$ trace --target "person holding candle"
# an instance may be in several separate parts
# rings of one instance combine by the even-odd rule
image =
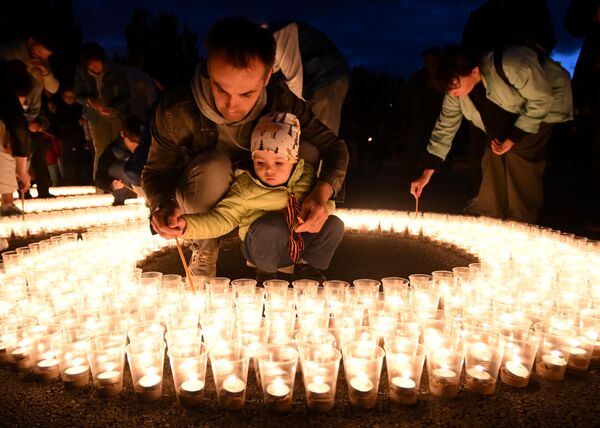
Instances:
[[[548,57],[539,57],[536,52],[525,46],[513,46],[504,50],[500,49],[482,55],[472,48],[450,46],[445,49],[436,72],[439,86],[446,91],[442,108],[428,145],[424,171],[421,176],[411,183],[410,191],[417,199],[435,171],[439,168],[451,148],[453,140],[464,117],[486,133],[488,142],[482,161],[483,178],[477,196],[467,209],[470,213],[531,223],[535,223],[543,198],[543,174],[545,167],[545,147],[556,123],[569,121],[574,117],[569,73]]]
[[[270,79],[275,58],[275,41],[269,31],[251,22],[236,18],[225,18],[213,24],[206,37],[207,61],[199,64],[190,85],[165,94],[157,108],[152,128],[152,140],[147,162],[142,173],[142,185],[152,211],[151,223],[155,231],[167,239],[181,236],[180,214],[207,213],[226,195],[234,178],[234,170],[241,162],[249,160],[250,135],[260,116],[268,112],[281,111],[294,113],[302,126],[303,140],[300,145],[300,156],[315,166],[323,160],[318,180],[302,203],[302,224],[297,227],[297,233],[319,233],[328,218],[328,202],[340,189],[345,176],[349,157],[346,145],[332,131],[319,121],[305,103],[294,95],[284,83]],[[193,240],[190,269],[208,277],[215,276],[219,245],[218,238]]]
[[[182,231],[181,236],[186,239],[204,239],[222,236],[239,226],[239,235],[243,242],[242,251],[247,261],[256,266],[259,281],[277,277],[277,269],[295,264],[295,277],[324,279],[320,271],[327,269],[335,250],[343,237],[344,224],[337,216],[329,215],[319,233],[298,233],[297,227],[303,223],[299,204],[315,184],[315,172],[311,165],[299,158],[300,134],[300,124],[298,118],[291,113],[276,112],[263,115],[251,134],[251,148],[253,164],[252,169],[238,169],[235,174],[236,178],[227,195],[210,212],[178,216],[178,226]],[[328,202],[328,212],[334,211],[334,202]]]

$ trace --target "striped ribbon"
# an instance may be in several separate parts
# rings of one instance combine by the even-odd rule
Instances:
[[[295,265],[299,262],[304,246],[303,237],[294,231],[298,223],[298,218],[301,212],[301,206],[293,192],[290,195],[290,196],[286,210],[286,220],[290,234],[289,235],[289,252],[291,260]]]

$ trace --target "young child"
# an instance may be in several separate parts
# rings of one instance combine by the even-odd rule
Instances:
[[[299,158],[300,125],[298,119],[292,113],[270,113],[260,118],[252,133],[251,140],[252,170],[236,169],[235,179],[227,195],[210,212],[180,216],[180,222],[184,222],[182,239],[208,239],[222,236],[239,226],[239,235],[242,241],[242,253],[249,263],[255,265],[259,282],[276,277],[278,269],[294,265],[293,279],[303,278],[321,280],[325,279],[321,271],[328,268],[332,257],[343,236],[344,224],[338,217],[330,215],[319,233],[295,233],[295,227],[303,222],[299,216],[302,199],[309,193],[315,182],[315,170]],[[334,204],[329,201],[328,212],[333,212]]]

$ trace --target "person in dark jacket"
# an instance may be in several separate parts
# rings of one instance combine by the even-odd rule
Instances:
[[[107,61],[104,49],[96,43],[85,43],[81,49],[81,64],[76,68],[75,83],[75,90],[77,102],[84,106],[86,116],[89,121],[93,138],[94,152],[94,177],[96,172],[99,159],[104,150],[119,134],[123,126],[123,122],[129,116],[130,88],[126,74],[120,66]]]
[[[111,192],[114,197],[114,205],[123,205],[125,200],[137,197],[136,193],[133,192],[131,180],[125,172],[125,167],[128,161],[138,148],[142,132],[141,122],[136,118],[132,116],[125,122],[125,126],[121,131],[119,137],[106,148],[100,157],[95,182],[96,186],[107,192]]]
[[[298,233],[320,231],[328,216],[327,201],[338,192],[344,179],[348,162],[348,153],[345,143],[317,119],[307,106],[291,92],[283,82],[270,82],[275,55],[275,43],[271,34],[257,25],[243,19],[227,18],[214,23],[207,36],[207,60],[198,67],[189,87],[181,88],[165,94],[156,111],[148,160],[142,173],[142,186],[152,210],[152,227],[164,238],[173,238],[181,234],[176,222],[180,214],[207,212],[225,196],[233,180],[233,168],[243,161],[250,161],[250,135],[259,117],[263,114],[274,111],[294,113],[299,119],[304,134],[299,155],[315,166],[322,158],[321,173],[315,187],[303,202],[301,216],[306,222],[297,228]],[[216,262],[219,248],[217,238],[193,242],[193,254],[190,267],[209,276],[216,275]]]

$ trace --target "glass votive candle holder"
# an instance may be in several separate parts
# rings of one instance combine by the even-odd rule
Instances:
[[[389,394],[392,401],[402,404],[413,404],[417,402],[418,395],[425,357],[425,347],[414,343],[410,344],[404,341],[390,340],[386,342],[384,349],[386,353],[386,364],[388,376]]]
[[[231,280],[225,277],[214,277],[212,278],[208,278],[206,282],[206,289],[210,295],[214,295],[223,293],[226,290],[230,288]]]
[[[8,351],[9,348],[14,348],[17,340],[16,332],[19,326],[19,321],[14,319],[10,321],[5,321],[0,324],[0,364],[7,364],[12,362],[11,354]]]
[[[158,340],[148,340],[132,342],[126,348],[126,352],[132,377],[133,386],[137,397],[140,401],[147,402],[157,400],[161,395],[162,391],[164,358],[166,345],[163,339]]]
[[[418,290],[431,290],[433,287],[433,276],[426,274],[413,274],[408,277],[411,288]]]
[[[597,338],[597,334],[593,334],[591,330],[585,330],[591,326],[583,326],[582,324],[587,320],[582,318],[576,328],[575,326],[576,337],[572,338],[570,342],[570,349],[567,369],[576,372],[581,372],[585,371],[589,368],[592,358]]]
[[[235,320],[230,311],[210,311],[201,317],[201,323],[204,339],[210,349],[213,345],[223,341],[227,342],[233,339],[235,332]]]
[[[369,327],[364,327],[346,326],[341,328],[339,336],[340,336],[340,345],[342,349],[348,344],[354,342],[359,342],[363,343],[368,346],[369,344],[374,345],[378,345],[379,341],[379,334],[375,328]]]
[[[318,281],[307,279],[300,279],[292,282],[293,291],[296,302],[301,297],[307,297],[305,296],[314,297],[317,295],[319,285]]]
[[[558,328],[549,323],[539,322],[534,325],[534,329],[540,340],[539,349],[536,358],[536,372],[540,378],[547,380],[559,381],[564,379],[564,377],[570,353],[572,340],[577,337],[574,329],[566,327],[562,328]]]
[[[30,327],[31,331],[31,336],[33,339],[31,356],[33,365],[31,371],[38,378],[45,381],[55,379],[60,376],[59,363],[55,350],[58,343],[61,337],[61,328],[59,324],[48,324]]]
[[[126,338],[126,334],[107,334],[94,337],[90,342],[90,347],[88,351],[88,359],[92,373],[93,380],[98,396],[105,397],[115,396],[121,392],[123,387],[123,380]]]
[[[147,340],[158,342],[163,340],[165,331],[165,327],[161,323],[155,322],[147,322],[143,323],[139,323],[130,328],[127,333],[130,343],[134,343],[138,341]]]
[[[10,363],[13,364],[15,369],[20,372],[26,372],[30,370],[33,364],[31,353],[32,353],[33,341],[36,336],[34,331],[31,330],[32,326],[27,325],[16,329],[14,339],[7,343],[6,351],[10,359]]]
[[[494,393],[501,364],[504,351],[504,341],[501,336],[494,332],[481,331],[470,333],[463,337],[465,352],[465,363],[466,385],[469,390],[476,393],[484,395],[490,395]]]
[[[405,278],[397,277],[386,277],[381,279],[384,294],[385,306],[392,308],[402,305],[408,304],[410,295],[409,280]]]
[[[335,395],[341,354],[338,350],[326,345],[312,344],[305,344],[301,347],[300,354],[300,358],[303,368],[302,373],[307,403],[307,407],[311,410],[318,412],[328,412],[333,408],[335,400]]]
[[[231,280],[231,286],[235,293],[236,297],[237,297],[249,294],[254,294],[256,290],[257,286],[257,281],[254,279],[244,278],[239,279]]]
[[[348,395],[350,403],[354,406],[365,409],[371,409],[376,406],[378,390],[383,361],[385,353],[383,349],[372,342],[360,341],[345,343],[343,349],[344,367],[348,390]]]
[[[421,328],[419,323],[415,321],[402,321],[394,324],[394,328],[384,337],[384,342],[393,341],[397,344],[402,344],[402,346],[415,346],[422,342]]]
[[[380,281],[372,279],[358,279],[353,281],[353,289],[356,294],[356,298],[358,302],[368,307],[375,303],[377,299],[381,283]]]
[[[249,356],[239,340],[222,342],[214,346],[209,354],[219,407],[229,411],[236,411],[241,409],[245,404],[249,363]]]
[[[205,383],[207,360],[207,348],[198,338],[195,342],[185,346],[170,346],[168,352],[169,359],[175,388],[179,404],[183,407],[190,408],[196,407],[201,403],[205,387]]]
[[[460,337],[460,330],[455,323],[443,320],[431,319],[423,321],[423,340],[426,347],[430,349],[435,349],[441,347],[451,348],[456,346]]]
[[[60,375],[66,390],[76,390],[85,387],[89,385],[90,373],[88,358],[88,352],[90,345],[91,331],[83,329],[70,329],[64,331],[57,348],[57,352],[59,361]]]
[[[529,328],[515,327],[505,327],[499,331],[505,342],[505,347],[502,365],[500,372],[501,380],[506,384],[513,387],[522,388],[526,387],[529,383],[530,377],[538,348],[539,344],[539,338]]]
[[[175,330],[190,329],[197,329],[199,325],[199,316],[198,312],[192,311],[177,311],[169,314],[167,324],[167,331],[171,332]]]
[[[460,379],[463,364],[464,354],[461,344],[454,344],[453,346],[441,347],[427,347],[427,366],[429,381],[429,388],[431,396],[447,399],[456,397],[459,391]]]
[[[193,327],[188,328],[182,327],[168,331],[165,335],[165,339],[167,343],[168,348],[176,347],[181,348],[187,346],[192,346],[197,342],[202,341],[203,331],[199,327],[191,328]]]
[[[258,362],[262,387],[264,402],[267,409],[276,412],[285,412],[289,411],[292,405],[292,400],[298,357],[298,353],[296,349],[290,346],[284,345],[275,345],[271,344],[265,346],[258,351],[256,358]]]
[[[276,279],[270,279],[272,280],[267,280],[262,284],[265,290],[267,300],[277,296],[278,297],[286,297],[288,293],[289,282],[284,280]]]

